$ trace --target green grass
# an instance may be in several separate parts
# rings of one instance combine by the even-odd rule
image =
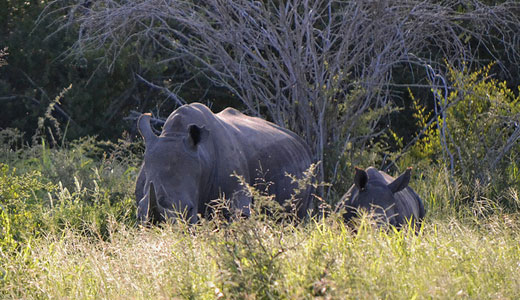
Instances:
[[[518,220],[495,219],[477,226],[465,224],[459,220],[431,220],[418,236],[405,231],[397,233],[376,230],[369,227],[354,233],[336,221],[314,222],[294,228],[282,228],[241,220],[232,226],[240,232],[230,233],[231,228],[212,231],[207,224],[188,232],[182,226],[148,229],[131,227],[114,222],[109,240],[90,238],[67,228],[59,234],[46,235],[33,240],[18,253],[3,258],[3,270],[8,273],[2,284],[2,296],[8,298],[105,298],[109,299],[198,298],[310,298],[321,296],[336,299],[349,298],[389,298],[393,299],[469,297],[475,299],[514,299],[520,297],[520,255],[518,229],[508,222],[518,224]]]
[[[428,212],[419,234],[406,230],[378,229],[366,218],[360,220],[356,230],[345,226],[334,214],[325,219],[312,219],[300,224],[279,221],[272,217],[257,215],[228,224],[217,218],[194,226],[179,223],[144,229],[136,224],[133,194],[133,183],[139,163],[139,148],[127,143],[107,145],[87,139],[61,148],[6,146],[0,153],[0,280],[0,299],[170,299],[174,298],[203,299],[330,299],[361,298],[418,299],[426,298],[515,299],[520,298],[520,215],[515,208],[500,207],[498,199],[474,198],[447,189],[447,174],[438,167],[422,171],[422,180],[416,179],[411,184],[425,200]],[[512,188],[507,194],[519,202]]]

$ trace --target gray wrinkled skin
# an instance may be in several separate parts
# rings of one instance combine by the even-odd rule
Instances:
[[[209,213],[207,204],[222,195],[231,200],[232,209],[244,216],[250,216],[250,206],[252,199],[245,194],[236,177],[230,175],[235,173],[242,176],[251,185],[255,184],[261,170],[266,182],[273,182],[268,191],[276,196],[276,200],[281,203],[290,198],[296,185],[284,174],[289,173],[301,178],[303,173],[312,163],[310,150],[300,137],[289,131],[259,118],[247,116],[232,108],[228,108],[217,114],[212,113],[204,104],[194,103],[177,108],[168,118],[159,137],[153,133],[150,126],[150,116],[146,114],[141,116],[138,122],[138,127],[145,141],[146,148],[143,163],[137,179],[135,192],[138,218],[143,223],[173,220],[181,213],[191,223],[197,222],[199,216],[206,217]],[[304,217],[310,207],[310,188],[298,195],[297,212],[298,217]]]
[[[388,223],[399,228],[410,220],[418,226],[425,215],[425,211],[423,203],[421,199],[412,188],[408,187],[411,171],[411,167],[396,179],[382,171],[369,167],[366,171],[358,168],[356,168],[354,183],[347,193],[343,196],[338,206],[346,211],[344,215],[345,220],[348,221],[355,216],[362,210],[372,213],[380,223]]]

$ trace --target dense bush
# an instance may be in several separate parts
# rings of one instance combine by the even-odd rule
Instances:
[[[15,170],[9,170],[9,166],[0,163],[0,220],[2,231],[0,234],[0,241],[2,249],[6,249],[11,252],[20,241],[28,241],[34,236],[41,234],[42,227],[44,221],[38,213],[40,209],[36,208],[42,206],[42,200],[46,194],[54,191],[56,187],[50,183],[44,183],[40,172],[36,171],[29,172],[19,176],[15,174]]]
[[[88,235],[106,237],[108,223],[112,217],[116,221],[131,224],[135,222],[134,203],[132,189],[137,170],[136,163],[132,157],[132,150],[123,141],[118,145],[111,145],[111,155],[103,154],[100,144],[91,139],[85,139],[63,147],[51,149],[45,143],[30,148],[26,147],[2,149],[0,156],[0,197],[2,229],[1,236],[2,249],[12,251],[24,246],[35,238],[58,232],[64,228],[73,228]],[[13,141],[13,134],[2,131],[0,135],[7,136]]]
[[[419,127],[423,128],[417,136],[414,144],[409,144],[399,162],[399,166],[416,165],[421,169],[431,168],[432,165],[440,165],[450,172],[450,179],[446,184],[460,189],[470,203],[486,198],[499,198],[511,208],[516,208],[516,204],[510,196],[511,187],[518,188],[518,166],[520,162],[518,156],[520,133],[520,96],[508,88],[506,83],[493,79],[489,73],[490,65],[473,72],[448,68],[445,89],[432,90],[436,97],[436,109],[438,113],[427,112],[422,102],[411,95],[415,110],[414,116]]]

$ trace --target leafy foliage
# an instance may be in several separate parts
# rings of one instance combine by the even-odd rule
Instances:
[[[443,90],[432,90],[437,97],[439,113],[434,115],[425,111],[425,107],[411,95],[415,110],[414,116],[419,128],[423,128],[399,164],[406,165],[417,163],[422,169],[431,167],[432,164],[444,164],[447,170],[451,170],[451,184],[464,188],[468,198],[476,201],[481,197],[501,197],[509,192],[509,186],[517,186],[516,169],[519,163],[517,153],[519,149],[520,129],[520,96],[507,87],[506,82],[491,78],[489,74],[492,64],[477,71],[457,70],[449,66],[446,78],[448,83]],[[504,201],[509,202],[509,197],[504,196]],[[513,203],[508,203],[514,207]]]
[[[15,170],[10,170],[8,165],[0,164],[0,200],[2,231],[0,234],[0,241],[2,249],[12,250],[17,247],[17,242],[30,240],[34,236],[41,234],[43,220],[39,219],[37,206],[39,206],[42,198],[48,193],[53,191],[57,188],[50,183],[44,183],[40,172],[34,171],[18,176],[15,174]]]
[[[116,149],[111,156],[96,157],[95,153],[101,150],[93,139],[84,139],[67,147],[50,149],[43,141],[42,145],[30,148],[25,147],[11,149],[2,152],[0,163],[0,199],[2,228],[1,239],[2,251],[18,251],[33,239],[52,232],[58,232],[64,228],[74,228],[88,235],[107,237],[108,220],[112,217],[119,221],[134,223],[133,195],[130,191],[137,167],[129,165],[132,161],[128,151],[123,142],[118,145],[111,145]]]
[[[449,145],[449,149],[458,160],[458,169],[466,183],[477,180],[485,184],[489,183],[492,179],[507,186],[512,183],[498,177],[510,162],[511,154],[519,150],[517,141],[520,137],[520,96],[508,88],[506,82],[488,78],[491,65],[487,67],[472,73],[450,69],[448,75],[448,80],[452,82],[453,90],[446,99],[448,106],[446,119],[447,125],[452,141]]]

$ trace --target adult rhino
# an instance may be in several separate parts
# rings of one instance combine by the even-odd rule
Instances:
[[[408,168],[403,174],[396,178],[389,175],[370,166],[366,171],[356,167],[355,170],[354,183],[347,193],[341,198],[338,208],[345,208],[344,218],[347,222],[361,210],[372,212],[379,221],[387,222],[398,228],[405,224],[410,220],[414,224],[418,226],[425,215],[425,211],[423,203],[421,199],[412,188],[408,187],[411,174],[411,168]]]
[[[178,213],[184,213],[187,220],[192,223],[198,222],[198,215],[205,217],[209,212],[207,204],[223,195],[231,201],[232,209],[244,216],[249,216],[252,199],[245,191],[234,174],[242,176],[248,184],[255,185],[260,176],[267,182],[271,182],[269,192],[275,195],[277,201],[281,203],[290,198],[297,186],[286,174],[291,174],[300,179],[312,162],[309,148],[302,139],[292,132],[260,118],[247,116],[232,108],[228,108],[215,115],[206,105],[194,103],[177,108],[167,119],[159,137],[154,134],[150,125],[150,114],[142,114],[138,121],[138,128],[144,139],[146,147],[142,166],[137,179],[135,192],[138,210],[137,215],[142,223],[174,220]],[[297,195],[296,209],[298,218],[304,217],[310,207],[310,188]]]

